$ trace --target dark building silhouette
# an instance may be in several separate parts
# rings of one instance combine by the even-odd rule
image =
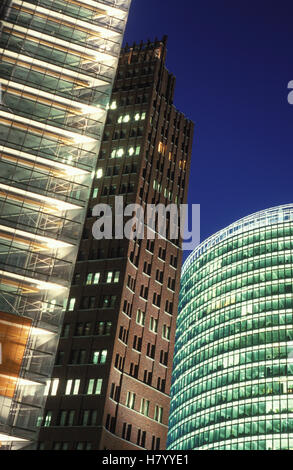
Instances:
[[[123,48],[102,143],[86,222],[66,312],[52,381],[48,386],[48,398],[39,440],[39,449],[109,449],[113,450],[162,449],[166,448],[175,329],[178,301],[182,252],[180,240],[171,240],[168,231],[165,239],[119,240],[95,240],[91,231],[96,218],[92,217],[92,208],[99,202],[115,206],[115,196],[124,196],[124,204],[136,203],[145,208],[147,204],[186,204],[194,125],[173,106],[175,78],[166,68],[166,37],[161,41],[136,44]]]

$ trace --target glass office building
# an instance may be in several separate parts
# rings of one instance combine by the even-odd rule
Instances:
[[[57,384],[49,379],[54,362],[54,358],[86,212],[114,79],[131,0],[2,0],[0,11],[0,72],[1,92],[0,115],[0,370],[0,443],[2,449],[33,448],[44,405],[46,394],[54,392]]]
[[[200,245],[187,259],[183,268],[172,383],[168,444],[168,449],[225,450],[293,450],[293,299],[292,295],[293,263],[293,203],[254,214],[235,223],[211,237]]]

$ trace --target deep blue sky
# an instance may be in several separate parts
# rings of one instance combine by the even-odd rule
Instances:
[[[177,78],[175,106],[195,122],[195,133],[189,194],[189,203],[201,203],[201,234],[202,240],[232,222],[250,213],[276,205],[293,202],[292,188],[293,166],[293,106],[288,104],[288,82],[293,79],[293,1],[238,0],[133,0],[125,38],[129,42],[158,38],[168,34],[168,46],[167,67]]]

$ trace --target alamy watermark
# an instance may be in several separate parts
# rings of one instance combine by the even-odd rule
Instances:
[[[200,244],[200,204],[195,204],[191,205],[185,204],[178,205],[174,204],[170,204],[166,206],[162,204],[147,204],[143,206],[136,204],[129,204],[124,206],[124,196],[116,196],[114,214],[111,206],[107,204],[97,204],[92,211],[92,215],[98,219],[93,223],[92,231],[94,238],[98,240],[107,239],[115,239],[119,240],[126,239],[130,240],[139,239],[145,239],[152,240],[156,238],[168,239],[177,244],[182,243],[182,249],[188,251],[193,250]]]

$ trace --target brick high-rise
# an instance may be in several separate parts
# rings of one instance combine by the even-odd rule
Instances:
[[[107,122],[99,157],[90,205],[66,313],[53,376],[48,392],[46,411],[40,434],[39,449],[108,449],[115,450],[164,449],[166,444],[169,408],[169,399],[182,252],[179,241],[167,239],[141,240],[95,240],[92,235],[93,218],[92,209],[97,203],[105,203],[114,207],[114,196],[124,195],[124,203],[151,204],[186,203],[193,134],[193,123],[185,118],[173,105],[175,78],[166,68],[166,39],[125,47],[122,51]]]

